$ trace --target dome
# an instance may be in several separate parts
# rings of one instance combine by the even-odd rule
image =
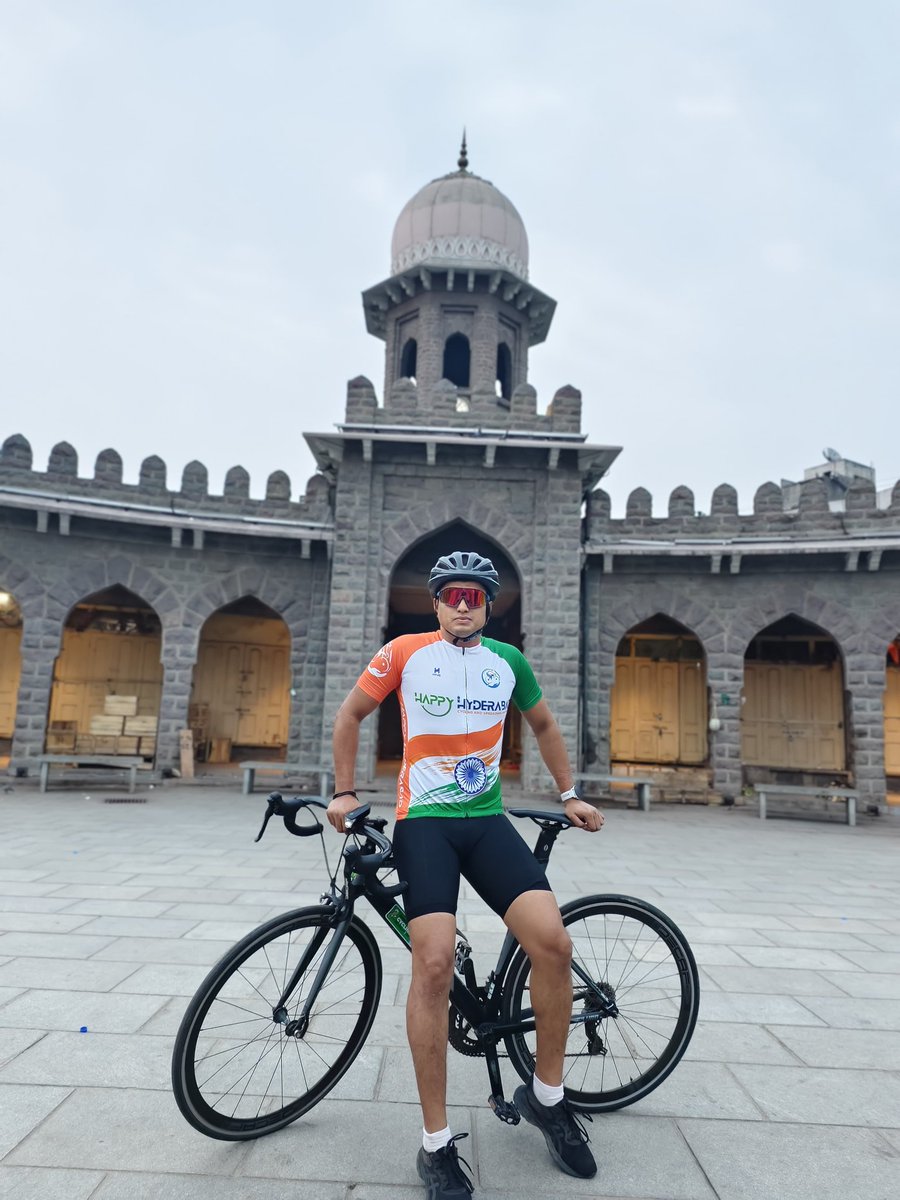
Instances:
[[[400,213],[393,232],[391,272],[395,275],[418,265],[439,268],[484,268],[492,265],[526,279],[528,275],[528,240],[523,221],[514,206],[494,185],[463,168],[429,183],[413,196]]]

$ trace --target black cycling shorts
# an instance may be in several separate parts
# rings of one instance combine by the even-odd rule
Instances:
[[[544,871],[523,839],[504,814],[482,817],[434,817],[406,818],[396,823],[393,837],[394,853],[399,879],[407,881],[408,887],[402,898],[407,919],[438,912],[456,913],[461,875],[469,882],[483,900],[502,918],[517,896],[531,890],[551,890]]]

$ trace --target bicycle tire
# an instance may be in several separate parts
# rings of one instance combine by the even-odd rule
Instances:
[[[274,1018],[274,1008],[302,952],[325,922],[330,926],[332,910],[324,906],[294,910],[261,925],[233,947],[207,975],[185,1012],[175,1041],[172,1064],[172,1085],[178,1107],[191,1126],[207,1136],[228,1141],[255,1138],[285,1127],[319,1102],[337,1083],[359,1053],[368,1035],[379,1004],[382,980],[381,954],[369,928],[354,916],[314,1004],[307,1027],[300,1033],[286,1033],[287,1026]],[[297,1018],[332,935],[328,932],[289,999],[287,1018]]]
[[[693,1034],[699,1009],[699,978],[693,954],[684,935],[664,913],[644,901],[621,895],[583,897],[562,907],[563,922],[573,940],[573,957],[605,995],[614,997],[619,1016],[592,1021],[588,1018],[597,995],[573,972],[573,1017],[566,1044],[563,1081],[571,1107],[586,1112],[612,1111],[636,1102],[662,1083],[682,1058]],[[518,1021],[529,1007],[530,960],[519,947],[504,977],[503,1021]],[[510,1034],[504,1040],[512,1063],[522,1080],[530,1080],[534,1067],[535,1032]]]

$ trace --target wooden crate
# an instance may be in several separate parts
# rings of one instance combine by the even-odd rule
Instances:
[[[93,715],[90,719],[90,733],[94,735],[102,735],[106,736],[119,735],[123,732],[124,717],[113,715],[104,714],[102,715]]]
[[[136,715],[138,708],[138,696],[106,695],[104,705],[104,711],[106,715],[127,717]]]
[[[49,724],[46,742],[46,753],[63,752],[74,752],[76,748],[77,732],[77,721],[56,721]]]
[[[232,741],[228,738],[213,738],[208,760],[211,764],[216,763],[220,764],[230,762],[232,746]]]
[[[141,737],[139,740],[139,753],[145,757],[154,757],[156,752],[156,737]]]
[[[148,736],[155,736],[158,724],[158,718],[155,716],[143,716],[133,715],[125,718],[124,725],[124,730],[125,734],[139,737]]]
[[[95,742],[97,740],[95,736],[88,734],[78,734],[76,738],[75,751],[78,754],[92,753],[96,752]]]
[[[93,735],[93,747],[91,752],[106,755],[115,755],[118,751],[118,743],[119,739],[117,735]]]
[[[135,736],[120,736],[116,739],[117,743],[116,753],[122,755],[137,755],[139,748],[139,738]]]

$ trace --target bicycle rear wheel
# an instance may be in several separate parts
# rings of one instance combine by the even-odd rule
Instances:
[[[354,916],[318,993],[307,1023],[299,1018],[333,934],[329,908],[300,909],[265,923],[242,940],[212,969],[189,1004],[176,1038],[172,1066],[173,1090],[181,1112],[192,1126],[209,1137],[227,1140],[252,1139],[284,1127],[318,1103],[336,1084],[362,1048],[377,1012],[382,980],[381,954],[369,929]],[[280,1015],[275,1008],[302,955],[312,944],[316,949]]]
[[[673,1069],[686,1050],[695,1027],[699,1006],[699,982],[695,959],[683,934],[667,916],[648,903],[625,896],[590,896],[564,906],[561,911],[573,948],[573,974],[573,1012],[565,1052],[563,1084],[574,1109],[591,1112],[611,1111],[635,1102],[657,1087]],[[520,948],[511,962],[504,987],[503,1020],[514,1022],[531,1015],[530,961]],[[511,1034],[505,1040],[511,1061],[522,1080],[529,1080],[534,1069],[535,1032]],[[616,1016],[602,1016],[598,992],[616,1004]]]

